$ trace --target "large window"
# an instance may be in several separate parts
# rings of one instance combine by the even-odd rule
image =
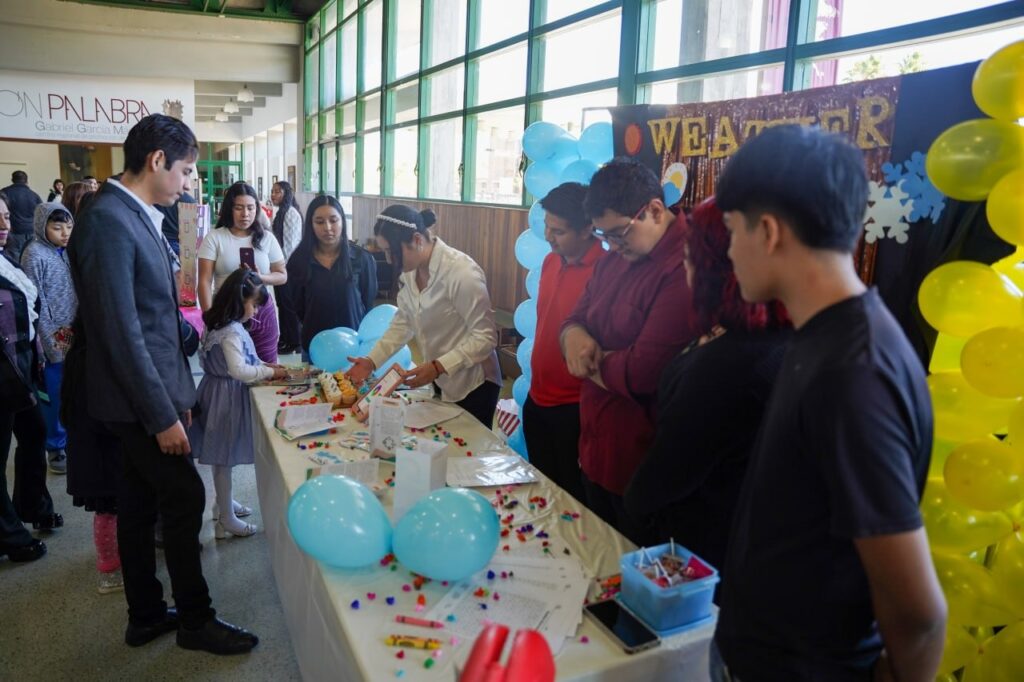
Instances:
[[[637,103],[671,104],[744,98],[911,72],[978,60],[1024,34],[1024,2],[1004,0],[438,0],[329,0],[307,26],[304,58],[303,189],[338,194],[348,208],[355,193],[524,206],[529,199],[523,186],[522,132],[539,119],[559,124],[576,136],[590,123],[610,120],[609,106]]]

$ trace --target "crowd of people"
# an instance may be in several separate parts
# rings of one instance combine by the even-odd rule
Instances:
[[[666,206],[657,174],[630,158],[612,160],[587,185],[564,183],[542,199],[549,253],[541,268],[531,386],[521,415],[531,463],[637,545],[674,540],[721,569],[719,621],[712,650],[712,679],[932,679],[942,650],[946,613],[918,510],[930,456],[933,420],[922,367],[875,290],[864,287],[852,265],[868,188],[859,151],[819,130],[780,125],[744,144],[718,179],[715,195],[685,212]],[[100,591],[124,589],[129,608],[125,642],[134,647],[176,630],[178,645],[223,654],[250,651],[258,637],[216,617],[198,558],[205,491],[190,454],[213,470],[217,538],[252,536],[251,508],[232,498],[231,467],[253,463],[248,384],[285,375],[277,353],[303,351],[320,330],[357,326],[378,295],[376,260],[350,240],[343,209],[334,197],[317,196],[303,215],[287,182],[276,183],[270,195],[278,214],[267,220],[253,187],[240,182],[227,189],[216,225],[198,250],[198,293],[206,330],[201,340],[177,311],[176,250],[165,235],[168,208],[186,196],[198,149],[193,133],[180,121],[154,114],[133,127],[125,142],[125,172],[92,191],[85,183],[54,184],[52,202],[33,197],[22,172],[0,196],[0,327],[4,340],[0,429],[0,552],[14,561],[38,560],[47,550],[24,526],[51,532],[64,522],[46,488],[46,467],[67,473],[72,503],[93,512]],[[374,218],[374,241],[398,275],[397,312],[381,338],[346,373],[362,382],[413,339],[423,359],[403,377],[409,387],[427,386],[491,428],[502,381],[496,353],[497,330],[484,272],[476,262],[434,234],[436,215],[396,203]],[[159,529],[176,605],[169,608],[155,574],[155,542]],[[16,438],[14,496],[7,495],[6,465],[12,433]],[[204,374],[197,392],[186,358],[198,350]]]

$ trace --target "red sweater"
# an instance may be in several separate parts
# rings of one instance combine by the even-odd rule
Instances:
[[[532,376],[529,395],[538,406],[551,407],[579,402],[581,380],[569,374],[560,346],[560,333],[562,324],[575,307],[594,271],[596,263],[606,254],[600,242],[596,241],[578,263],[569,264],[559,254],[549,253],[543,263],[537,302],[537,325],[531,362]]]

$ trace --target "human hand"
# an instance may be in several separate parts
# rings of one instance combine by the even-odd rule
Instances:
[[[284,367],[280,365],[267,365],[273,368],[272,380],[286,379],[288,376],[288,370]]]
[[[369,357],[347,357],[348,361],[354,364],[345,372],[345,376],[353,383],[358,385],[365,381],[377,367]]]
[[[439,362],[435,361],[420,365],[408,371],[403,373],[403,379],[405,384],[411,388],[417,388],[429,384],[437,379],[443,369]]]
[[[178,420],[172,426],[156,435],[157,443],[163,453],[173,455],[188,455],[191,451],[189,440],[182,421]]]
[[[565,332],[563,339],[564,354],[568,370],[572,376],[582,379],[590,376],[598,371],[602,351],[595,339],[581,327],[572,327]]]

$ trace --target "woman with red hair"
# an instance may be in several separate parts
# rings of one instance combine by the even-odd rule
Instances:
[[[683,239],[686,273],[693,295],[693,310],[702,334],[665,368],[659,383],[655,439],[625,492],[625,508],[650,538],[665,541],[673,539],[714,566],[723,566],[732,516],[765,405],[768,399],[792,329],[781,304],[748,304],[742,299],[728,254],[730,238],[721,214],[711,198],[694,208]]]

